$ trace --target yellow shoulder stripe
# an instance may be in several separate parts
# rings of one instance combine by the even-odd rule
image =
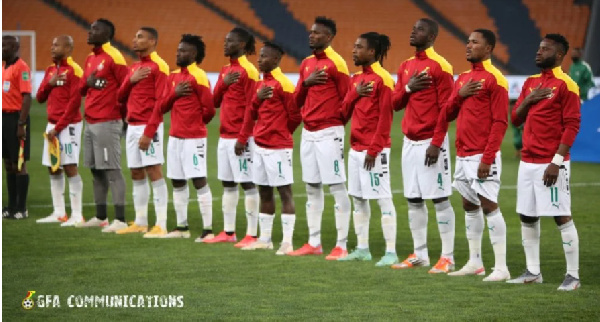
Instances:
[[[392,77],[389,72],[382,67],[379,62],[376,62],[371,65],[371,67],[376,74],[382,78],[384,85],[388,87],[392,90],[394,89],[394,82]]]
[[[259,81],[259,73],[255,66],[247,59],[246,55],[242,55],[238,60],[240,64],[245,70],[249,78],[255,81]]]
[[[198,67],[194,61],[192,64],[187,67],[187,68],[189,72],[196,80],[199,85],[204,86],[210,88],[210,87],[207,75],[206,75],[205,71]]]
[[[295,88],[292,82],[284,75],[279,67],[278,67],[271,71],[271,75],[281,84],[282,88],[285,92],[292,93],[293,93]]]
[[[79,65],[71,58],[73,57],[68,57],[67,60],[67,64],[72,67],[74,74],[79,78],[81,78],[83,75],[83,71]]]
[[[438,54],[433,48],[434,47],[429,47],[429,48],[425,50],[427,57],[435,61],[439,64],[443,71],[448,73],[453,76],[453,69],[452,67],[445,58]]]
[[[491,63],[491,59],[486,59],[488,60],[483,61],[483,66],[485,70],[492,74],[495,78],[498,85],[508,90],[508,83],[506,79],[502,73],[494,66]]]
[[[559,66],[555,68],[552,71],[555,77],[563,81],[567,86],[568,90],[574,93],[579,96],[579,88],[577,84],[572,80],[570,76],[563,72],[561,67]]]
[[[324,51],[324,52],[329,59],[333,61],[338,71],[347,75],[349,75],[349,73],[347,65],[343,58],[336,52],[335,52],[331,46],[328,46]]]
[[[110,42],[108,42],[102,45],[102,49],[110,56],[116,64],[122,65],[126,65],[126,62],[121,52],[111,45]]]
[[[160,71],[163,73],[168,76],[169,74],[169,66],[155,51],[150,54],[150,59],[155,63],[158,65]]]

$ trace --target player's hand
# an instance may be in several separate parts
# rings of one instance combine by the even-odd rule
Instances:
[[[238,72],[231,72],[231,71],[227,73],[223,79],[223,82],[228,86],[229,86],[234,83],[237,83],[239,80],[241,74]]]
[[[365,170],[370,171],[374,167],[376,158],[368,154],[367,153],[365,157],[364,168]]]
[[[187,96],[191,95],[192,91],[192,88],[189,82],[185,81],[177,84],[175,88],[175,93],[177,96],[178,97]]]
[[[427,72],[423,71],[423,72],[417,74],[416,70],[413,75],[409,80],[407,84],[407,85],[411,91],[412,92],[416,92],[429,87],[432,85],[432,79]]]
[[[427,166],[431,166],[437,163],[439,156],[440,152],[440,148],[434,145],[430,145],[426,151],[425,165]]]
[[[262,86],[259,90],[257,94],[258,99],[262,101],[262,100],[271,99],[269,98],[273,97],[273,87],[267,86]]]
[[[466,98],[477,94],[481,89],[483,87],[481,82],[479,81],[474,81],[470,78],[469,80],[466,84],[461,87],[458,94],[463,98]]]
[[[107,83],[106,79],[102,78],[96,77],[96,72],[98,71],[93,71],[91,75],[87,78],[87,83],[88,87],[89,87],[100,90],[104,88],[105,87]]]
[[[150,74],[151,72],[151,68],[149,67],[141,67],[134,71],[134,72],[130,78],[130,82],[133,84],[135,84],[142,80],[143,79],[147,78]]]
[[[147,151],[151,143],[152,139],[144,135],[142,135],[139,140],[138,145],[140,150],[143,151]]]
[[[241,143],[238,141],[237,140],[234,149],[235,149],[235,153],[237,156],[241,156],[244,152],[246,148],[246,145]]]
[[[315,66],[315,70],[304,80],[303,85],[309,87],[314,85],[325,84],[327,80],[327,74],[324,69],[319,69]]]
[[[546,187],[550,187],[554,185],[557,181],[557,180],[559,173],[559,166],[553,163],[550,163],[544,172],[543,178],[544,184]]]
[[[68,77],[64,74],[61,74],[57,73],[53,75],[48,82],[49,85],[53,87],[58,86],[62,86],[64,85],[67,78]]]
[[[491,165],[486,163],[480,162],[477,172],[478,178],[482,180],[485,179],[489,176],[490,172]]]
[[[541,100],[545,98],[549,98],[552,94],[552,89],[548,88],[541,88],[541,82],[536,88],[531,91],[531,92],[525,99],[525,100],[529,106],[529,104],[534,104]]]
[[[51,129],[53,130],[48,131],[46,135],[48,141],[53,142],[57,135],[58,134],[56,130],[55,129]]]
[[[18,139],[21,140],[25,140],[26,138],[26,134],[25,125],[18,125],[17,128],[17,132],[16,134]]]
[[[364,97],[370,96],[373,91],[373,85],[371,82],[367,83],[363,80],[356,86],[356,90],[359,96]]]

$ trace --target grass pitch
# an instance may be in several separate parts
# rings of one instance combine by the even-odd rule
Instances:
[[[480,277],[451,278],[447,276],[427,274],[427,268],[402,271],[374,267],[375,262],[385,252],[377,204],[372,204],[370,244],[374,260],[368,263],[343,263],[325,261],[324,256],[295,258],[275,256],[273,251],[244,252],[227,245],[203,245],[187,240],[145,240],[139,235],[120,236],[100,233],[98,229],[63,228],[53,224],[36,224],[35,220],[52,212],[47,170],[41,165],[42,133],[46,123],[45,105],[33,104],[32,109],[32,134],[31,157],[28,167],[31,178],[28,203],[30,218],[22,221],[2,221],[2,317],[6,320],[185,320],[422,320],[600,320],[598,307],[600,276],[597,268],[600,258],[600,238],[596,231],[600,224],[600,165],[572,163],[572,209],[580,240],[580,270],[582,289],[566,294],[555,290],[563,279],[566,268],[559,231],[551,218],[542,219],[541,260],[544,285],[510,285],[503,283],[483,283]],[[515,212],[518,162],[508,133],[503,143],[503,186],[499,202],[507,223],[507,262],[512,275],[517,277],[525,268],[519,220]],[[184,295],[183,308],[69,308],[67,300],[70,295]],[[403,259],[413,250],[407,218],[407,205],[403,197],[400,164],[402,137],[399,122],[401,115],[397,113],[393,128],[391,163],[395,204],[398,215],[398,253]],[[294,160],[295,180],[294,189],[297,213],[294,246],[299,247],[308,240],[304,206],[306,200],[298,156],[300,131],[297,130]],[[218,115],[209,127],[209,182],[214,198],[214,230],[222,230],[221,198],[222,187],[216,177],[216,147],[218,136]],[[456,213],[456,260],[459,267],[466,262],[468,255],[460,197],[456,191],[451,200]],[[324,250],[327,254],[335,244],[335,228],[332,197],[327,194],[322,229]],[[60,308],[35,308],[27,312],[20,305],[29,290],[35,290],[37,295],[60,295]],[[441,248],[432,204],[428,202],[429,212],[429,246],[431,261],[436,262]],[[88,169],[80,168],[84,184],[84,217],[91,218],[94,214],[91,175]],[[193,237],[199,234],[202,226],[197,202],[191,200],[188,214]],[[493,253],[488,237],[483,237],[483,257],[488,275],[493,265]],[[129,170],[124,169],[128,187],[127,220],[134,220]],[[245,234],[245,217],[240,199],[237,221],[238,239]],[[280,219],[276,218],[274,226],[274,241],[281,241]],[[175,227],[174,208],[169,204],[169,228]],[[349,247],[355,247],[356,239],[351,227]],[[153,206],[149,207],[150,224],[154,221]],[[6,187],[3,179],[3,206],[6,202]],[[109,218],[113,218],[113,210],[109,206]],[[455,138],[452,127],[451,140]]]

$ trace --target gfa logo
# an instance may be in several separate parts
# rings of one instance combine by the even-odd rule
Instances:
[[[30,310],[34,308],[35,304],[33,298],[32,298],[36,291],[28,291],[26,298],[23,299],[22,303],[22,307],[27,310]]]

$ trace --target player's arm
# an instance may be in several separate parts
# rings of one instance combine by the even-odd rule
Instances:
[[[22,103],[18,122],[17,133],[17,137],[20,139],[25,139],[26,134],[25,127],[27,119],[29,115],[31,104],[31,90],[32,92],[31,76],[30,78],[31,73],[28,68],[23,67],[20,71],[19,86],[20,92],[22,96]]]
[[[222,101],[224,95],[228,87],[235,82],[238,82],[240,78],[240,73],[236,72],[237,73],[228,73],[224,78],[224,66],[219,74],[218,79],[213,92],[214,105],[216,108],[220,108]],[[224,80],[227,79],[227,82]]]
[[[167,74],[161,71],[159,67],[155,70],[154,85],[154,101],[155,101],[151,116],[146,128],[152,123],[152,127],[156,127],[156,129],[149,129],[155,132],[161,122],[163,122],[163,114],[161,108],[161,101],[163,93],[167,86],[168,72]],[[144,132],[140,139],[138,143],[140,150],[145,151],[149,148],[154,134],[151,136],[146,136],[146,132]]]
[[[202,117],[204,124],[208,124],[213,118],[216,112],[214,104],[213,96],[211,92],[209,87],[202,85],[196,84],[196,94],[201,105],[202,111]]]
[[[69,75],[66,84],[69,88],[69,101],[65,111],[61,117],[58,121],[54,128],[54,136],[59,133],[70,124],[72,123],[81,105],[81,95],[78,89],[78,85],[80,81],[80,77],[79,77],[73,73],[69,73]]]
[[[479,179],[484,179],[488,177],[491,165],[494,161],[496,154],[500,149],[501,144],[508,126],[508,110],[509,102],[507,89],[494,82],[491,86],[490,105],[492,119],[492,123],[489,136],[487,142],[478,170],[478,175]]]
[[[290,92],[287,92],[280,88],[279,91],[281,91],[282,99],[285,108],[288,116],[287,128],[292,135],[296,129],[302,121],[302,117],[300,111],[300,110],[297,106],[294,98],[294,94]]]
[[[163,88],[162,92],[156,102],[150,119],[145,127],[143,136],[147,138],[153,138],[157,130],[159,125],[163,120],[163,115],[169,111],[170,111],[175,101],[178,97],[176,91],[177,86],[172,86],[173,79],[170,75],[166,81]],[[140,143],[140,149],[144,150],[142,145]],[[191,91],[187,91],[187,95],[190,95]],[[185,83],[183,82],[178,84],[179,87],[181,83]],[[144,147],[147,149],[147,146]]]
[[[132,72],[128,72],[120,86],[118,92],[118,101],[123,104],[126,103],[131,91],[135,84],[148,77],[152,74],[152,69],[149,67],[141,67],[136,69]],[[157,70],[157,74],[164,74]]]
[[[53,86],[50,85],[48,80],[47,77],[49,70],[47,69],[44,75],[44,77],[40,85],[36,94],[36,100],[40,103],[42,103],[46,102],[54,86],[56,85],[56,82],[54,83],[55,85]],[[51,77],[53,78],[57,75],[56,74]]]
[[[374,167],[376,157],[383,149],[390,135],[392,120],[393,107],[392,106],[392,89],[381,83],[378,91],[373,93],[373,95],[379,95],[379,114],[377,126],[366,154],[364,168],[369,171]]]
[[[294,96],[296,101],[296,105],[301,108],[304,105],[309,88],[308,86],[304,86],[304,83],[305,79],[303,71],[305,70],[306,66],[306,60],[303,60],[300,67],[299,76],[298,82],[295,88]]]
[[[435,140],[437,145],[433,144],[434,139],[426,151],[425,164],[427,167],[436,164],[439,157],[440,148],[446,135],[448,124],[446,121],[439,117],[443,112],[444,114],[443,107],[444,103],[449,101],[452,94],[454,82],[452,74],[445,71],[440,68],[433,69],[433,75],[436,82],[436,86],[435,88],[437,96],[437,102],[440,114],[438,116],[437,122],[443,122],[446,124],[442,124],[438,130],[436,123],[436,128],[434,131]],[[446,133],[441,131],[446,128]],[[436,130],[438,132],[436,137]]]
[[[253,133],[253,129],[256,121],[258,117],[258,109],[262,101],[258,97],[258,92],[262,87],[263,81],[258,81],[253,84],[253,88],[248,92],[247,90],[248,99],[248,103],[245,112],[242,128],[238,136],[237,141],[235,145],[235,152],[237,156],[242,155],[246,146],[248,139]]]
[[[528,113],[531,107],[542,99],[549,97],[552,93],[552,90],[549,88],[541,88],[541,80],[538,86],[533,89],[530,88],[529,78],[524,84],[520,94],[519,98],[515,104],[511,113],[511,122],[517,127],[524,123],[526,119]],[[528,88],[530,91],[529,95],[525,95]]]
[[[460,85],[461,77],[454,83],[454,89],[451,94],[447,101],[441,102],[441,107],[433,137],[431,145],[439,148],[442,146],[443,142],[448,130],[448,124],[454,120],[458,117],[458,113],[463,102],[464,98],[459,95],[460,89]]]
[[[129,71],[126,65],[117,63],[113,60],[110,65],[111,66],[111,70],[115,79],[117,83],[118,88],[125,80],[127,76]],[[118,105],[121,115],[122,119],[125,120],[127,113],[127,105],[119,100],[118,101]]]
[[[359,92],[364,94],[368,91],[370,95],[373,88],[371,84],[367,84],[363,80],[355,86],[354,82],[359,77],[353,76],[351,81],[348,86],[349,86],[344,99],[342,102],[341,111],[343,121],[346,123],[349,121],[352,116],[355,105],[358,100],[361,96]],[[366,94],[362,96],[367,96]]]
[[[392,100],[394,111],[398,111],[406,107],[410,94],[407,90],[407,84],[402,80],[402,76],[405,71],[406,67],[406,62],[403,62],[400,66],[397,73],[397,81],[392,96]]]
[[[558,149],[552,161],[545,170],[543,178],[545,186],[549,187],[555,184],[558,177],[560,166],[562,166],[564,159],[568,154],[572,146],[579,131],[581,119],[581,112],[580,114],[581,103],[578,90],[574,91],[569,90],[565,84],[559,89],[562,99],[561,103],[562,109],[563,131]]]

